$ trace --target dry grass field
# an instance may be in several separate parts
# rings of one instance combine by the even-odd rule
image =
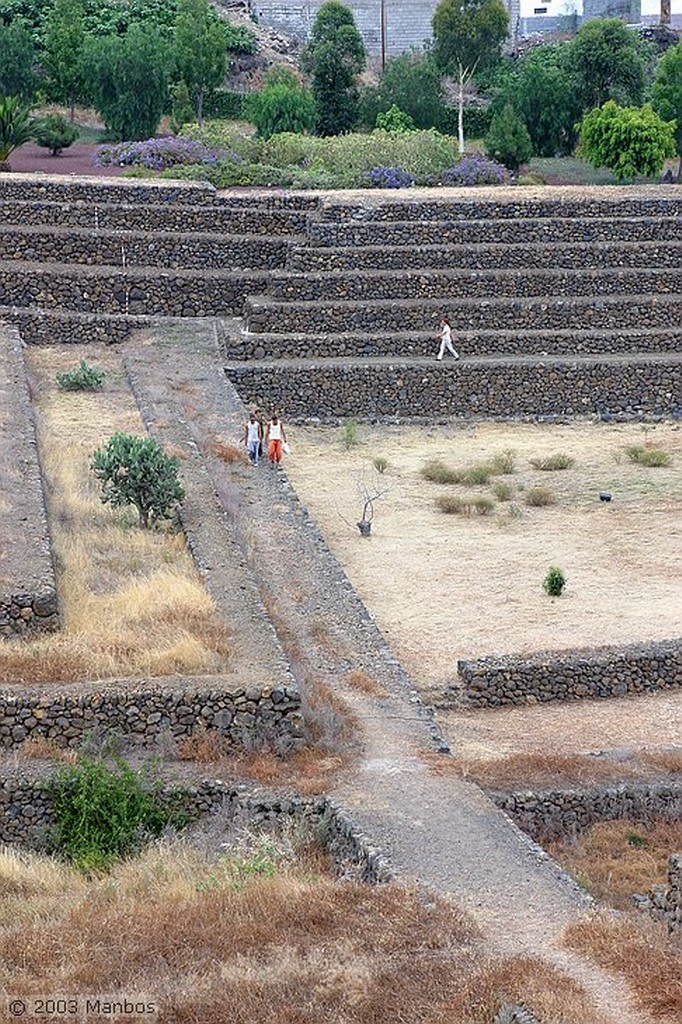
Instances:
[[[140,531],[134,510],[115,510],[101,503],[98,484],[89,468],[90,454],[116,432],[145,433],[134,399],[124,380],[118,355],[112,350],[74,349],[31,349],[28,357],[32,372],[39,443],[46,479],[49,516],[65,628],[57,635],[27,642],[7,642],[0,647],[0,681],[6,683],[29,681],[38,684],[119,676],[159,676],[183,673],[196,674],[219,671],[229,654],[229,639],[198,576],[181,534],[168,529]],[[82,355],[108,373],[103,392],[65,392],[58,390],[55,374],[75,367]]]
[[[362,598],[417,685],[432,689],[454,678],[456,659],[675,637],[682,633],[682,435],[677,425],[604,424],[578,421],[563,425],[489,423],[416,427],[357,426],[357,443],[346,449],[343,429],[291,427],[292,454],[285,464],[288,474]],[[423,468],[434,461],[456,471],[480,467],[513,452],[513,473],[491,475],[487,483],[438,484],[422,477]],[[354,525],[362,510],[361,490],[374,487],[387,490],[376,502],[371,539],[362,539]],[[444,497],[462,500],[488,499],[494,504],[489,514],[445,514],[436,503]],[[550,565],[559,565],[569,581],[561,599],[548,599],[541,586]],[[652,468],[630,460],[628,449],[663,450],[669,457],[668,465]],[[536,467],[554,456],[566,456],[573,464],[559,471]],[[538,488],[549,493],[553,503],[543,506],[526,503]],[[377,457],[389,464],[381,475],[372,466]],[[610,492],[612,502],[599,501],[599,492]]]

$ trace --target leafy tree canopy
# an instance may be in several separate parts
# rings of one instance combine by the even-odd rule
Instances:
[[[8,25],[0,24],[0,95],[20,97],[24,102],[32,98],[37,82],[35,67],[36,54],[31,32],[20,23],[13,23]]]
[[[314,22],[309,42],[302,54],[301,65],[311,76],[313,93],[317,109],[317,130],[319,135],[335,135],[349,130],[356,123],[358,112],[358,94],[355,77],[365,68],[365,49],[350,9],[336,0],[328,0],[319,9]]]
[[[681,157],[681,169],[682,167],[682,41],[674,47],[668,49],[661,59],[652,91],[652,108],[665,120],[676,120],[676,138],[677,150]]]
[[[645,80],[645,57],[637,35],[618,19],[594,19],[583,24],[570,46],[571,72],[577,94],[583,110],[602,106],[609,98],[621,103],[639,104],[642,99]]]
[[[600,108],[596,108],[586,115],[580,126],[580,142],[578,153],[589,161],[593,166],[609,168],[619,181],[631,180],[638,176],[652,176],[660,173],[666,158],[674,156],[676,151],[675,136],[675,122],[664,122],[648,105],[641,108],[619,106],[611,99]]]
[[[223,82],[227,67],[226,53],[227,43],[224,24],[207,0],[179,0],[177,18],[174,31],[174,55],[177,74],[187,85],[195,105],[198,123],[202,124],[203,103],[205,95]]]
[[[378,87],[365,90],[362,98],[363,122],[370,126],[375,125],[377,114],[388,110],[394,104],[411,117],[417,127],[427,129],[433,127],[443,131],[448,113],[442,81],[442,75],[432,55],[402,54],[386,62]]]

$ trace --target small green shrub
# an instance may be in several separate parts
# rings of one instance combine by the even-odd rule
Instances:
[[[515,471],[515,451],[508,449],[496,454],[491,458],[490,463],[491,475],[512,475]]]
[[[561,569],[557,566],[551,566],[548,571],[543,581],[543,588],[549,596],[561,596],[566,584],[566,579]]]
[[[175,457],[169,457],[153,438],[117,433],[110,438],[106,446],[92,453],[90,467],[102,486],[101,501],[117,507],[133,504],[138,512],[141,527],[148,528],[153,520],[169,517],[177,506],[184,500],[184,491],[177,478],[180,461]]]
[[[564,453],[558,453],[542,458],[529,459],[530,464],[537,470],[548,471],[555,471],[564,470],[570,468],[575,464],[575,460]]]
[[[401,134],[415,130],[415,123],[412,117],[393,103],[389,109],[383,112],[377,113],[375,128],[395,134]]]
[[[671,461],[671,456],[667,453],[659,449],[640,447],[642,446],[632,446],[627,449],[626,453],[629,459],[636,464],[651,468],[662,467],[669,465]]]
[[[69,371],[57,373],[56,378],[60,389],[68,391],[89,391],[100,390],[103,386],[106,375],[104,371],[88,365],[82,358],[78,367]]]
[[[426,481],[442,484],[457,484],[461,482],[461,471],[448,467],[440,460],[431,460],[422,467],[420,474]]]
[[[544,487],[533,487],[526,492],[525,497],[525,504],[532,507],[541,507],[555,504],[556,500],[554,492]]]
[[[350,419],[344,423],[342,430],[342,442],[344,449],[349,450],[358,444],[357,436],[357,431],[358,425],[356,419]]]
[[[503,502],[511,500],[513,489],[507,482],[498,482],[493,487],[493,492],[498,500],[498,501]]]
[[[75,125],[71,124],[60,114],[50,114],[37,121],[34,138],[38,146],[48,149],[52,156],[58,156],[64,148],[68,148],[75,143],[78,138],[78,129]]]
[[[376,470],[379,474],[383,474],[385,472],[389,465],[388,461],[385,457],[379,456],[373,459],[373,465]]]
[[[168,824],[183,824],[185,820],[162,805],[158,793],[158,785],[151,782],[148,777],[134,771],[122,760],[117,761],[114,769],[100,761],[83,758],[76,764],[61,767],[48,786],[54,809],[55,822],[50,839],[51,850],[84,871],[104,871],[116,861],[135,851],[146,838],[159,835]]]
[[[490,465],[483,463],[471,466],[461,471],[460,478],[460,482],[467,486],[483,485],[488,483],[492,472]]]
[[[481,496],[472,496],[464,497],[448,495],[441,495],[436,500],[436,507],[441,511],[447,514],[467,516],[471,516],[475,514],[483,516],[488,514],[494,509],[494,502],[489,498]]]

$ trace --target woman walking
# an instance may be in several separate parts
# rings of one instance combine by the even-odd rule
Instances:
[[[440,326],[441,330],[438,336],[441,340],[440,350],[437,356],[438,361],[442,360],[446,349],[453,355],[456,360],[460,358],[452,343],[452,336],[450,323],[448,317],[442,317],[440,321]]]
[[[281,459],[283,443],[286,443],[286,433],[282,422],[276,413],[273,413],[271,419],[266,426],[265,439],[268,445],[268,455],[271,467],[276,466],[279,470]]]

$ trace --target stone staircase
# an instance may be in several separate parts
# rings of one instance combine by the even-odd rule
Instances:
[[[74,179],[0,174],[0,319],[17,325],[26,343],[58,343],[124,340],[131,331],[161,318],[219,318],[240,315],[246,294],[267,289],[269,272],[285,266],[289,248],[304,232],[310,210],[316,208],[318,200],[311,196],[250,193],[231,198],[204,184],[108,179]]]
[[[622,418],[677,416],[682,412],[681,364],[682,338],[682,196],[668,188],[586,190],[569,188],[465,190],[404,196],[373,193],[328,197],[308,222],[306,238],[291,245],[286,266],[272,271],[267,292],[247,297],[243,330],[226,338],[227,371],[247,399],[263,406],[277,404],[291,417],[450,415],[563,415],[587,412]],[[460,363],[436,365],[438,321],[443,313],[451,319],[455,343],[464,358]]]

